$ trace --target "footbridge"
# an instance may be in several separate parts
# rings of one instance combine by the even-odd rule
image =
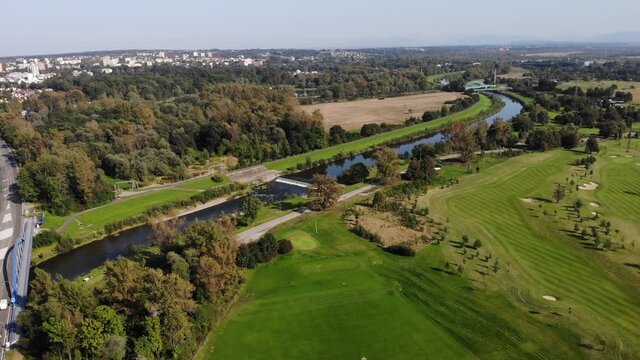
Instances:
[[[482,81],[470,81],[465,84],[465,91],[470,91],[474,92],[475,91],[479,91],[495,89],[497,87],[495,86],[496,85],[486,84]]]
[[[12,262],[10,278],[11,293],[10,306],[10,312],[8,324],[8,330],[7,345],[13,345],[18,341],[21,331],[17,323],[18,315],[26,309],[32,246],[35,229],[37,224],[44,222],[44,218],[38,219],[34,216],[25,218],[20,238],[15,243],[11,251],[11,258]]]
[[[294,180],[286,178],[278,177],[275,181],[277,182],[295,186],[306,188],[309,188],[310,184],[305,182]]]

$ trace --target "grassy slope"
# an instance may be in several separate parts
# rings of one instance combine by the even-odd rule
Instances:
[[[490,98],[481,94],[480,101],[469,108],[457,113],[425,123],[407,127],[361,139],[351,142],[307,153],[285,158],[264,164],[270,169],[283,171],[300,163],[304,163],[308,157],[313,161],[324,159],[329,159],[340,153],[360,152],[373,146],[412,135],[420,132],[437,129],[452,121],[473,118],[477,116],[484,110],[489,109],[492,103]]]
[[[195,192],[172,189],[163,190],[129,198],[119,201],[113,202],[107,205],[82,214],[77,219],[82,225],[75,221],[73,221],[62,234],[77,238],[90,235],[97,231],[101,231],[106,224],[141,214],[148,209],[156,206],[168,203],[175,200],[188,198],[194,195]]]

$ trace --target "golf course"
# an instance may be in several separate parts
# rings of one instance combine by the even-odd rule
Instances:
[[[591,172],[572,163],[586,155],[581,151],[557,150],[541,153],[530,153],[507,159],[475,174],[462,177],[459,183],[449,188],[431,189],[417,200],[430,208],[430,215],[449,229],[445,240],[428,245],[411,258],[391,255],[352,233],[342,219],[343,207],[283,225],[275,233],[277,237],[292,240],[294,252],[273,262],[246,272],[247,281],[238,301],[216,331],[212,332],[196,358],[253,359],[292,358],[321,359],[400,359],[429,357],[455,359],[480,358],[632,359],[640,356],[640,278],[639,265],[640,201],[638,197],[640,178],[640,141],[632,140],[630,144],[604,141]],[[593,231],[598,235],[580,236],[576,229],[596,228],[603,219],[611,223],[610,229]],[[461,246],[462,235],[481,240],[482,246],[476,249]],[[558,184],[566,184],[567,194],[557,203],[551,196]],[[584,205],[576,212],[574,204],[579,198]],[[605,250],[598,238],[610,242]]]

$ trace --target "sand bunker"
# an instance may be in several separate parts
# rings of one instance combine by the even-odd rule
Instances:
[[[625,155],[626,158],[633,158],[633,156],[631,155]]]
[[[595,212],[590,213],[594,216],[595,216],[598,214]]]
[[[616,158],[619,156],[615,155],[611,155],[608,157],[612,158]]]
[[[539,201],[533,198],[522,198],[521,200],[526,202],[529,203],[538,203]]]
[[[594,202],[590,202],[590,206],[596,208],[600,207],[600,205]]]
[[[555,301],[553,302],[557,301],[557,298],[553,296],[547,295],[543,296],[544,299],[550,301]]]
[[[594,182],[588,182],[590,183],[586,183],[579,187],[580,190],[592,191],[598,188],[598,184]]]

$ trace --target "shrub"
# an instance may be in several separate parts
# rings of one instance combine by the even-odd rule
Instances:
[[[278,241],[278,251],[277,249],[278,254],[287,254],[291,252],[293,250],[293,246],[290,240],[286,239],[283,239]]]
[[[50,230],[45,231],[41,232],[36,235],[33,240],[33,247],[36,248],[44,247],[60,241],[62,236],[54,231]]]
[[[382,245],[382,243],[380,235],[376,233],[369,231],[360,224],[357,224],[352,230],[355,234],[372,242],[379,245]]]
[[[61,236],[55,249],[58,254],[62,254],[68,252],[72,250],[76,242],[72,239],[67,237],[63,237]]]
[[[224,180],[223,176],[219,174],[216,174],[211,177],[211,179],[212,181],[218,183],[223,182]]]
[[[384,248],[385,251],[396,255],[403,256],[415,256],[415,251],[409,244],[405,243],[400,243],[402,244],[388,246]]]

